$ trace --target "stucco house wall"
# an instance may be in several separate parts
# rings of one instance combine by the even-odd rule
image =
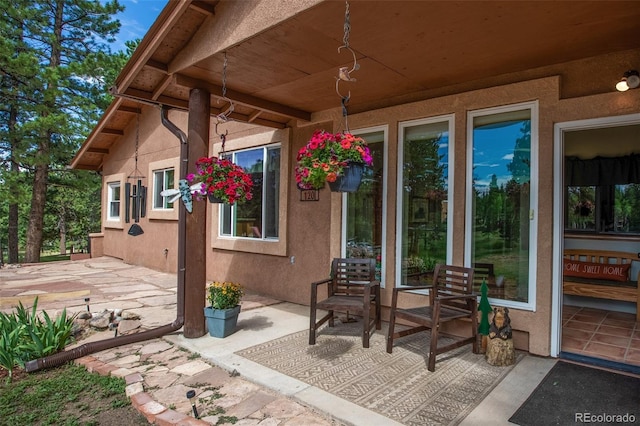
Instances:
[[[569,121],[637,113],[640,109],[640,97],[637,92],[618,93],[613,90],[606,92],[595,90],[593,80],[608,72],[625,68],[620,64],[637,63],[640,58],[639,49],[531,70],[525,73],[505,75],[482,82],[467,82],[442,94],[435,89],[431,99],[349,115],[350,130],[381,125],[388,125],[388,163],[386,235],[386,259],[382,305],[389,306],[395,277],[396,217],[397,197],[396,193],[398,124],[403,121],[449,114],[455,114],[455,150],[453,202],[453,262],[464,263],[467,141],[467,113],[473,110],[532,101],[538,102],[539,138],[538,205],[534,208],[538,221],[536,270],[535,310],[511,310],[517,347],[538,355],[550,355],[553,258],[553,225],[563,219],[553,217],[554,189],[554,124]],[[230,151],[249,145],[277,141],[282,144],[285,173],[285,202],[280,212],[285,218],[279,242],[226,242],[216,238],[217,206],[208,204],[207,223],[203,230],[208,242],[206,280],[230,280],[242,283],[247,289],[287,301],[303,304],[309,304],[310,282],[328,276],[330,259],[341,255],[341,196],[326,189],[320,191],[320,201],[301,202],[294,178],[295,155],[316,129],[342,130],[341,110],[336,108],[314,114],[311,123],[297,122],[291,128],[277,131],[247,124],[229,122],[226,149]],[[178,171],[179,140],[161,124],[159,109],[144,105],[138,122],[134,120],[107,157],[103,169],[104,185],[111,179],[127,180],[138,169],[145,174],[144,184],[151,189],[150,176],[154,164],[174,164]],[[145,233],[136,237],[126,234],[133,221],[112,223],[106,220],[106,195],[103,193],[103,254],[166,272],[175,272],[177,263],[177,214],[154,214],[148,198],[146,215],[139,223]],[[172,111],[168,116],[178,127],[187,132],[187,112]],[[214,132],[210,136],[211,155],[216,155],[220,149],[218,136]]]

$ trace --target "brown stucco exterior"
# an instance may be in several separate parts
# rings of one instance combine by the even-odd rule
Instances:
[[[382,302],[386,310],[390,303],[396,272],[396,193],[398,128],[400,122],[450,114],[454,115],[455,147],[453,200],[453,263],[463,264],[465,251],[465,201],[467,197],[467,114],[471,111],[526,102],[537,102],[539,169],[537,175],[538,205],[532,207],[537,218],[536,272],[535,310],[511,310],[516,347],[541,356],[549,356],[552,318],[553,246],[553,227],[562,218],[554,217],[554,182],[561,177],[554,176],[554,125],[565,122],[640,113],[640,92],[631,90],[622,94],[615,91],[609,77],[640,63],[640,49],[633,49],[459,83],[422,91],[420,101],[412,101],[411,96],[394,106],[370,109],[349,114],[349,127],[351,131],[376,126],[388,126],[387,174],[386,257]],[[341,195],[322,189],[319,201],[302,202],[294,180],[295,155],[316,129],[342,130],[344,125],[338,98],[336,107],[312,113],[310,122],[291,120],[284,129],[274,129],[253,124],[234,122],[225,123],[227,151],[278,142],[282,145],[281,227],[279,242],[230,240],[217,237],[217,206],[207,203],[206,223],[202,230],[206,235],[206,280],[229,280],[242,283],[247,289],[283,300],[303,304],[309,304],[310,282],[328,276],[330,259],[341,255]],[[178,212],[152,212],[151,199],[147,199],[147,215],[138,222],[145,233],[134,237],[126,233],[133,222],[107,220],[107,190],[102,195],[103,212],[102,233],[92,235],[98,253],[165,272],[177,272]],[[180,142],[161,122],[159,108],[140,103],[142,113],[128,124],[122,136],[111,147],[102,165],[103,189],[109,181],[134,182],[128,177],[141,172],[150,190],[152,169],[158,165],[179,167]],[[188,133],[188,111],[171,110],[169,120]],[[251,18],[241,31],[256,31],[264,27],[250,9],[242,9],[242,14]],[[207,57],[205,50],[220,50],[216,45],[202,41],[202,51],[182,52],[178,58]],[[223,25],[219,30],[225,34],[216,42],[223,44],[246,37]],[[216,155],[220,149],[218,136],[213,132],[216,117],[212,117],[209,154]],[[264,20],[275,25],[283,15],[273,9]],[[219,12],[223,15],[227,7],[241,8],[244,2],[228,3]],[[211,40],[215,35],[203,31],[198,37]],[[310,1],[301,10],[317,3]]]

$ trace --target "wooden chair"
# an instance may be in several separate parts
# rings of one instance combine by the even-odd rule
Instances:
[[[478,353],[476,337],[478,325],[477,320],[477,298],[473,291],[473,281],[474,271],[470,268],[438,264],[435,269],[432,284],[428,286],[415,286],[403,288],[393,288],[389,327],[387,339],[387,352],[392,353],[394,339],[430,329],[431,337],[428,361],[428,371],[435,371],[436,355],[443,353],[466,344],[471,344],[474,353]],[[463,338],[447,335],[454,338],[454,342],[438,347],[438,340],[441,335],[446,335],[441,330],[442,324],[459,319],[469,319],[471,337]],[[416,297],[429,297],[429,306],[420,306],[409,308],[398,308],[398,295],[407,291],[413,292],[417,290],[429,290],[428,294],[416,294]],[[395,332],[396,320],[402,320],[411,323],[410,328]]]
[[[474,263],[474,291],[478,294],[480,294],[480,288],[484,279],[486,280],[488,291],[488,297],[499,298],[504,298],[504,277],[502,276],[495,277],[494,267],[494,263]]]
[[[328,321],[330,327],[334,327],[334,311],[338,311],[357,314],[362,316],[363,325],[362,336],[363,347],[368,348],[371,331],[375,329],[381,329],[380,294],[380,283],[375,278],[375,259],[347,258],[335,258],[332,262],[330,278],[320,281],[313,282],[311,286],[310,325],[309,344],[313,346],[316,342],[316,332],[321,325]],[[323,285],[327,285],[327,297],[318,301],[318,288]],[[329,311],[326,315],[316,321],[318,309]]]

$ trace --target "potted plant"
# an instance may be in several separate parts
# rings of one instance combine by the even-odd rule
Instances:
[[[197,172],[189,174],[186,178],[189,183],[201,183],[201,187],[196,193],[196,195],[203,196],[207,196],[211,202],[221,202],[229,204],[242,203],[252,199],[252,191],[253,183],[250,174],[246,173],[243,168],[225,158],[211,157],[202,157],[196,161]]]
[[[325,182],[329,182],[332,191],[351,192],[357,190],[365,166],[371,166],[373,162],[370,151],[365,140],[350,133],[330,133],[323,130],[316,130],[307,144],[298,151],[297,158],[297,165],[295,169],[296,183],[300,189],[320,189],[325,186]]]
[[[207,299],[209,306],[204,308],[204,312],[210,336],[224,338],[231,334],[235,331],[237,320],[240,310],[240,302],[243,292],[241,285],[236,283],[228,282],[220,282],[216,281],[209,284],[206,289]]]

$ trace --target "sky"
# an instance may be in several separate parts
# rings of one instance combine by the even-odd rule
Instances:
[[[118,0],[125,7],[125,11],[115,15],[122,25],[116,41],[110,45],[113,51],[126,51],[125,42],[131,40],[142,39],[167,3],[167,0]]]

